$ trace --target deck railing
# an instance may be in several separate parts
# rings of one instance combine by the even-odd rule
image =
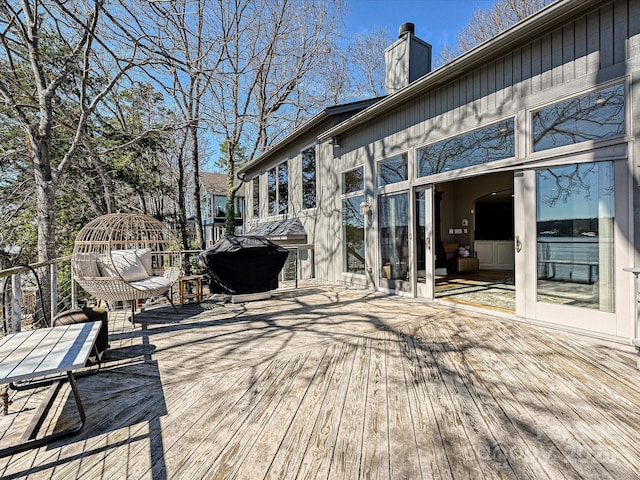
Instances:
[[[17,266],[0,271],[0,336],[26,329],[48,326],[58,313],[84,304],[91,299],[90,295],[83,291],[74,280],[70,255],[49,261],[27,265]],[[197,257],[199,250],[182,251],[183,257],[183,269],[187,272],[194,272],[198,267]]]

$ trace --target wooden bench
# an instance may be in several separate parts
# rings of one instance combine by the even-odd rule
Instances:
[[[46,444],[54,440],[76,433],[82,429],[86,419],[73,372],[84,367],[91,352],[101,327],[101,322],[88,322],[57,327],[40,329],[10,334],[0,340],[0,384],[7,384],[16,389],[34,388],[45,385],[52,385],[54,392],[40,409],[36,419],[23,437],[21,443],[0,450],[0,458]],[[58,377],[52,381],[40,382],[16,387],[14,383],[46,377],[65,372],[72,390],[80,419],[80,423],[76,426],[41,438],[35,438],[53,402],[63,379]]]
[[[595,280],[594,276],[597,271],[597,267],[599,266],[599,262],[590,261],[572,260],[565,260],[549,259],[547,260],[537,260],[541,263],[545,264],[549,269],[546,274],[545,279],[551,279],[555,278],[556,272],[556,265],[569,265],[588,266],[589,270],[589,274],[588,279],[589,284],[593,284]]]

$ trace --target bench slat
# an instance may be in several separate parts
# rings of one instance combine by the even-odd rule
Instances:
[[[9,383],[56,373],[69,371],[84,367],[101,327],[101,322],[88,322],[83,323],[16,333],[6,336],[0,343],[0,383]]]

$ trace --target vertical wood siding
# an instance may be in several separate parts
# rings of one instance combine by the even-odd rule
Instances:
[[[638,32],[640,20],[638,2],[617,1],[609,3],[558,28],[552,30],[518,49],[503,55],[481,67],[424,95],[392,112],[388,113],[350,133],[345,142],[348,152],[343,154],[339,161],[339,167],[351,168],[375,152],[375,158],[368,158],[366,162],[371,165],[385,155],[415,147],[464,130],[488,123],[499,117],[516,114],[519,110],[565,96],[565,91],[572,88],[577,92],[619,76],[620,72],[627,73],[625,69],[607,69],[615,65],[622,65],[638,54],[639,46]]]

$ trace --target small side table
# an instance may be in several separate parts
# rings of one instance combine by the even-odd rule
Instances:
[[[179,286],[180,302],[183,306],[187,300],[194,299],[196,303],[200,303],[202,298],[202,283],[203,275],[192,275],[179,278]]]

